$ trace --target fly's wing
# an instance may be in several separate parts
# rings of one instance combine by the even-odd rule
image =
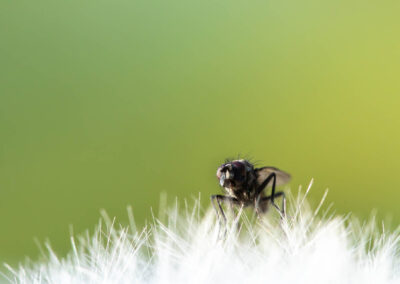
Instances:
[[[260,185],[273,173],[277,174],[276,175],[276,186],[283,185],[289,182],[291,178],[290,174],[273,167],[263,167],[261,168],[255,169],[257,180],[258,185]],[[273,181],[269,182],[267,187],[268,187],[272,186],[272,182]]]

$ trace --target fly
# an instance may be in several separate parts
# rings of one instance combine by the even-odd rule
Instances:
[[[211,195],[211,201],[219,217],[220,213],[226,224],[226,217],[221,204],[223,202],[242,207],[253,207],[259,217],[261,213],[266,212],[269,204],[271,204],[280,212],[282,217],[286,214],[286,199],[283,191],[276,191],[276,186],[286,184],[291,178],[289,174],[274,167],[266,167],[256,168],[247,160],[242,159],[227,162],[221,165],[218,169],[216,175],[219,181],[220,186],[224,188],[226,195]],[[280,197],[282,198],[282,205],[280,209],[275,203],[275,199]],[[273,187],[270,195],[265,195],[265,188]],[[217,200],[218,208],[214,205]]]

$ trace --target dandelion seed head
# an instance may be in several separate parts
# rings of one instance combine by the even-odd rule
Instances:
[[[118,225],[103,212],[103,218],[93,235],[80,235],[71,239],[71,252],[64,258],[60,258],[47,246],[47,260],[40,263],[26,263],[16,268],[9,268],[11,274],[8,278],[10,283],[55,283],[59,284],[104,283],[275,283],[400,283],[399,231],[379,233],[373,219],[368,225],[361,226],[358,220],[346,217],[320,214],[310,208],[304,196],[300,194],[295,198],[289,196],[288,209],[288,218],[281,220],[278,214],[269,213],[261,220],[254,221],[246,214],[241,214],[240,218],[232,218],[227,226],[225,237],[221,238],[221,227],[213,210],[208,210],[201,215],[199,201],[183,210],[176,206],[169,210],[164,222],[155,218],[154,223],[140,230],[136,228],[132,218],[129,226],[123,227]],[[129,216],[133,216],[134,210],[128,209]],[[240,231],[236,228],[240,219]]]

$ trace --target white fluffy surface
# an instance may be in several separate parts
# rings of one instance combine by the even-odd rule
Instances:
[[[373,222],[363,226],[356,221],[341,217],[316,217],[315,210],[310,210],[304,197],[300,195],[295,199],[291,198],[288,202],[288,218],[282,221],[273,209],[261,220],[249,221],[244,213],[241,217],[242,228],[238,231],[235,221],[229,223],[225,237],[221,237],[225,231],[220,227],[213,210],[208,210],[205,214],[201,213],[198,204],[181,209],[174,208],[170,210],[165,222],[156,220],[141,231],[137,231],[133,223],[127,227],[118,226],[105,217],[94,236],[86,235],[72,239],[72,250],[66,258],[58,258],[50,248],[46,262],[25,264],[16,269],[12,269],[11,283],[52,283],[57,284],[122,283],[291,283],[400,283],[399,233],[379,233]]]

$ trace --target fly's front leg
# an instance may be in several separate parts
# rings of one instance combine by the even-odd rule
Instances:
[[[232,205],[234,203],[238,203],[238,200],[234,198],[228,196],[218,195],[212,195],[211,198],[211,202],[217,214],[219,220],[221,221],[220,214],[222,217],[224,225],[224,229],[223,238],[226,236],[227,232],[227,219],[221,204],[223,202],[221,201],[228,202]],[[218,205],[218,209],[215,205],[214,199],[215,201],[216,200]],[[220,226],[220,230],[219,234],[221,238],[221,228]]]
[[[224,223],[225,226],[227,223],[227,219],[221,204],[223,202],[229,202],[232,207],[233,205],[233,203],[237,203],[238,202],[237,199],[236,199],[232,197],[220,195],[212,195],[211,198],[211,202],[217,214],[218,218],[220,218],[220,214],[222,216]],[[215,201],[213,200],[216,200],[218,205],[218,209],[215,205]]]

